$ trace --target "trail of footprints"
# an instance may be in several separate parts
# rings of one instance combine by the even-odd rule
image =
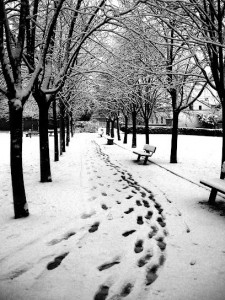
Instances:
[[[124,217],[128,217],[133,214],[137,209],[138,213],[136,220],[136,224],[131,225],[131,229],[120,234],[127,239],[138,233],[138,231],[141,226],[145,226],[146,234],[146,238],[152,242],[152,247],[149,249],[145,249],[145,239],[137,239],[133,246],[133,252],[136,257],[136,268],[145,268],[145,278],[144,278],[146,287],[152,284],[157,279],[159,268],[165,263],[165,253],[166,245],[165,238],[167,234],[165,219],[163,215],[163,210],[160,204],[156,202],[150,190],[147,189],[141,186],[133,179],[131,174],[117,165],[111,162],[108,155],[102,152],[101,148],[94,142],[96,145],[96,150],[99,157],[111,171],[113,176],[121,176],[117,180],[116,192],[121,194],[121,198],[115,202],[115,205],[120,205],[126,201],[128,202],[128,208],[124,212]],[[131,294],[135,283],[129,282],[121,286],[120,292],[116,295],[110,295],[110,285],[106,283],[101,285],[94,296],[93,300],[115,299],[116,296],[119,299],[123,298]],[[58,256],[53,260],[47,264],[46,269],[51,270],[57,268],[70,252],[65,252]],[[121,259],[119,257],[113,261],[104,263],[96,268],[100,273],[113,267],[122,263]],[[61,238],[50,241],[48,245],[54,245],[68,239],[77,233],[74,232],[67,233]],[[90,181],[95,180],[102,189],[104,186],[101,182],[101,177],[94,168],[93,173],[96,175],[91,177]],[[89,234],[94,234],[99,228],[101,222],[94,222],[88,229]],[[92,166],[93,169],[96,162],[96,155],[93,161],[89,155],[91,165],[86,168],[90,176]],[[103,211],[107,211],[109,208],[107,204],[103,203],[101,207]],[[107,200],[108,193],[102,190],[101,195]],[[93,201],[98,198],[93,196],[88,200]],[[159,257],[152,263],[151,261],[154,256]],[[92,216],[87,214],[82,218],[87,218]],[[91,190],[96,190],[97,186],[93,186]]]
[[[141,186],[133,179],[131,174],[117,165],[111,162],[108,155],[102,152],[101,148],[97,144],[97,152],[101,159],[105,161],[106,166],[109,166],[113,172],[112,175],[120,175],[117,186],[116,191],[121,194],[122,198],[115,203],[119,205],[125,201],[128,201],[128,208],[123,213],[128,216],[138,211],[136,222],[137,226],[146,226],[148,231],[146,239],[153,240],[157,248],[152,247],[152,249],[145,249],[145,239],[137,239],[133,246],[133,252],[137,257],[136,264],[137,268],[145,268],[145,281],[146,287],[152,284],[157,279],[159,268],[165,263],[165,253],[166,245],[165,238],[167,234],[166,228],[165,218],[163,214],[163,209],[160,204],[156,202],[150,190],[147,189]],[[94,300],[99,300],[110,299],[116,297],[119,299],[127,296],[132,292],[134,285],[131,281],[122,286],[119,295],[110,295],[110,285],[105,284],[103,283],[99,288],[94,297]],[[98,267],[99,271],[103,271],[107,269],[112,268],[122,262],[118,258],[118,260],[106,263]],[[121,233],[124,238],[128,238],[134,234],[138,233],[138,229],[136,225],[134,228]],[[151,264],[151,260],[156,254],[158,257],[158,261],[157,259]],[[103,209],[106,209],[107,205],[105,203]],[[123,194],[126,194],[125,199],[123,199]],[[102,195],[108,194],[103,191]],[[142,214],[138,213],[142,210]]]

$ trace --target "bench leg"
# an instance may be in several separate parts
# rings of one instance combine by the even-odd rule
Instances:
[[[138,161],[139,161],[141,156],[139,154],[137,160]]]
[[[217,196],[217,190],[213,188],[212,189],[210,193],[209,200],[209,202],[208,200],[209,204],[215,204],[216,194]]]
[[[148,156],[146,156],[144,160],[144,165],[146,165],[148,160]]]

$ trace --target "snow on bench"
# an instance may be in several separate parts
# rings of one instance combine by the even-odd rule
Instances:
[[[225,181],[224,179],[214,178],[208,178],[200,180],[200,183],[210,188],[211,188],[211,190],[208,202],[211,204],[215,204],[215,200],[218,192],[225,194]],[[225,171],[225,163],[224,161],[221,168],[221,171],[224,175]]]
[[[133,152],[133,153],[138,155],[137,161],[139,161],[142,155],[143,156],[145,157],[144,162],[144,164],[147,164],[148,158],[152,156],[155,152],[156,151],[156,147],[154,146],[150,146],[152,145],[145,144],[143,148],[143,151],[138,151],[140,150],[134,151]]]

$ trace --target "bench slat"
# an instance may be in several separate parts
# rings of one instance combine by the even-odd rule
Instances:
[[[146,164],[148,160],[148,158],[152,156],[156,150],[156,147],[154,146],[148,145],[150,144],[145,144],[143,148],[143,151],[138,151],[140,150],[133,151],[133,153],[138,155],[138,157],[137,161],[139,161],[141,156],[144,156],[145,157],[144,162],[144,164]]]
[[[144,156],[148,156],[148,157],[152,156],[154,152],[149,153],[142,151],[133,151],[133,153],[139,155]]]
[[[220,192],[225,194],[225,180],[217,178],[207,178],[209,179],[200,180],[200,184],[201,183],[211,188],[213,188],[219,191]]]

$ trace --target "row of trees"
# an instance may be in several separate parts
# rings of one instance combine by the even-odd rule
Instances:
[[[70,87],[74,83],[67,79],[76,78],[79,74],[79,60],[83,61],[84,54],[89,52],[88,43],[91,39],[96,39],[98,31],[111,21],[115,14],[121,16],[133,9],[140,1],[136,1],[127,8],[121,4],[121,11],[109,1],[101,0],[85,1],[81,0],[31,1],[27,0],[19,1],[0,0],[0,46],[1,74],[2,83],[0,87],[0,92],[8,98],[10,121],[11,147],[11,172],[15,218],[25,217],[29,214],[24,185],[22,159],[22,125],[23,107],[32,95],[37,103],[39,110],[40,156],[40,166],[41,182],[47,182],[52,180],[50,167],[48,137],[48,111],[51,103],[55,102],[58,96],[62,99],[61,116],[64,112],[65,106],[69,107],[73,89]]]
[[[100,101],[105,109],[108,105],[108,117],[112,119],[117,118],[119,113],[123,114],[125,121],[125,129],[127,126],[128,115],[132,116],[133,128],[133,134],[132,147],[136,147],[136,123],[137,115],[140,115],[144,122],[146,135],[146,143],[149,143],[149,134],[148,130],[149,120],[154,111],[163,110],[165,111],[169,109],[173,111],[173,127],[170,163],[177,163],[177,146],[178,118],[181,111],[184,110],[200,97],[206,86],[207,82],[201,70],[195,62],[193,52],[196,45],[191,48],[175,37],[175,30],[167,25],[164,20],[162,10],[157,18],[153,17],[152,7],[142,6],[133,11],[129,19],[124,19],[122,26],[116,33],[121,37],[114,38],[114,44],[110,51],[110,57],[108,57],[104,72],[108,74],[99,76]],[[171,21],[174,17],[171,13],[165,19]]]
[[[135,134],[136,118],[137,114],[141,115],[146,125],[146,132],[148,136],[148,121],[153,111],[162,108],[168,109],[169,103],[173,114],[173,123],[170,162],[176,163],[177,159],[178,120],[180,112],[193,104],[202,94],[205,89],[215,90],[218,95],[223,111],[224,95],[224,14],[225,6],[224,1],[216,1],[210,0],[176,1],[163,0],[159,1],[146,1],[130,14],[128,18],[119,19],[120,24],[114,32],[118,36],[114,39],[116,46],[110,47],[104,72],[108,71],[107,84],[105,76],[100,76],[100,85],[102,90],[100,98],[105,109],[106,105],[103,100],[108,103],[106,95],[112,98],[108,107],[108,118],[112,117],[119,112],[124,114],[125,124],[128,114],[132,117],[133,125],[133,137],[132,146],[136,147]],[[223,139],[222,162],[225,158],[224,137]],[[147,144],[150,139],[146,136]]]
[[[66,0],[44,1],[34,0],[12,1],[0,0],[0,43],[1,77],[0,92],[8,98],[9,106],[11,142],[11,170],[15,217],[19,218],[29,215],[23,179],[22,156],[22,126],[23,108],[32,95],[38,105],[39,113],[40,145],[40,174],[41,182],[52,181],[49,156],[48,133],[48,111],[52,103],[54,117],[56,113],[56,102],[60,103],[61,125],[64,121],[65,111],[67,112],[67,124],[70,124],[76,108],[83,107],[84,98],[93,106],[98,105],[106,117],[118,122],[118,116],[122,113],[126,122],[130,113],[135,129],[137,113],[144,118],[147,133],[145,142],[149,142],[148,133],[149,118],[156,107],[166,109],[170,103],[173,113],[173,128],[170,161],[173,163],[177,162],[177,135],[179,113],[193,103],[202,93],[207,85],[218,93],[224,115],[224,19],[225,5],[223,0],[151,0],[126,1],[96,0]],[[225,139],[223,138],[222,162],[225,160]],[[136,136],[134,131],[132,146],[136,147]],[[55,148],[58,145],[56,133]],[[62,150],[64,141],[62,136],[61,148]]]

